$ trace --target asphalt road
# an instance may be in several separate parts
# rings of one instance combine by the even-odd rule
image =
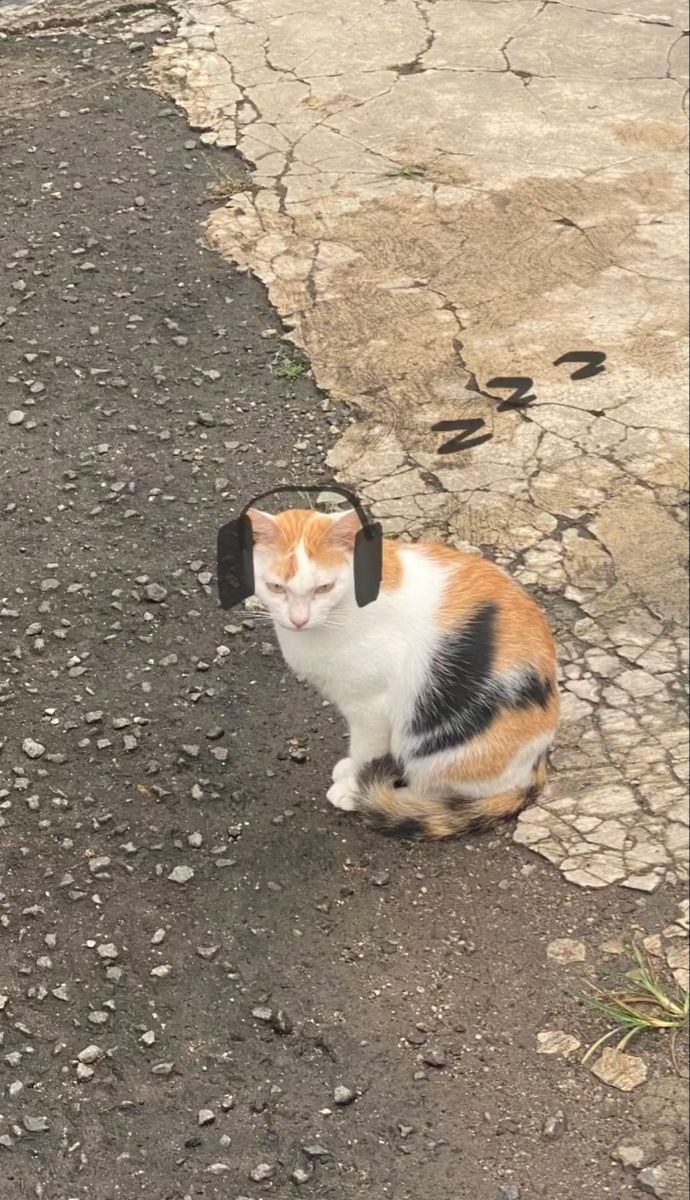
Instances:
[[[661,927],[675,914],[677,897],[582,893],[501,834],[462,844],[429,847],[391,844],[327,807],[324,792],[344,734],[336,714],[286,672],[268,628],[250,614],[219,611],[213,580],[215,529],[251,494],[278,483],[325,479],[325,453],[350,418],[290,366],[293,357],[260,286],[201,247],[207,188],[242,170],[229,154],[208,151],[165,101],[136,85],[148,51],[95,33],[0,44],[0,540],[0,1194],[3,1200],[108,1200],[314,1196],[323,1199],[526,1200],[636,1195],[635,1176],[611,1157],[616,1144],[640,1131],[637,1100],[602,1087],[580,1064],[536,1055],[537,1032],[565,1028],[585,1040],[600,1031],[573,998],[582,972],[547,959],[546,945],[560,936],[582,939],[592,961],[603,939]],[[669,1077],[668,1051],[661,1049],[650,1067],[655,1080]]]

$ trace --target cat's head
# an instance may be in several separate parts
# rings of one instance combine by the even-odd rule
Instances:
[[[253,527],[255,594],[266,605],[275,623],[293,631],[312,629],[326,623],[336,607],[345,599],[354,596],[353,559],[355,537],[361,525],[356,512],[330,516],[311,510],[289,510],[273,515],[251,508],[247,514]]]

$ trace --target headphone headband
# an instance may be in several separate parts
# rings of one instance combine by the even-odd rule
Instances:
[[[361,502],[355,493],[337,484],[328,482],[320,485],[298,486],[294,485],[280,485],[254,497],[245,505],[240,515],[242,517],[246,516],[250,508],[259,501],[273,494],[282,494],[291,492],[313,494],[322,492],[326,490],[340,495],[349,502],[359,518],[362,527],[366,529],[369,524],[369,519]]]

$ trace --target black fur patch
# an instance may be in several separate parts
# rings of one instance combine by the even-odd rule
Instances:
[[[387,754],[365,764],[359,771],[357,777],[357,785],[360,790],[364,790],[368,787],[375,784],[387,784],[397,787],[406,785],[403,765],[391,755]]]
[[[480,606],[459,632],[445,637],[431,664],[429,681],[418,698],[410,732],[419,739],[415,756],[422,757],[458,746],[484,732],[502,710],[523,708],[535,705],[546,708],[553,690],[552,682],[541,679],[533,667],[524,668],[518,683],[495,675],[493,669],[495,658],[497,606],[489,603]]]
[[[423,822],[410,818],[402,820],[396,823],[390,821],[382,814],[374,814],[368,820],[369,825],[386,836],[398,840],[418,840],[423,837],[425,832]]]

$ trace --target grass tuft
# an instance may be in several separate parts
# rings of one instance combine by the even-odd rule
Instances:
[[[607,989],[593,983],[589,984],[590,991],[581,997],[586,1006],[593,1012],[607,1020],[611,1026],[588,1050],[583,1059],[583,1063],[588,1061],[603,1045],[615,1037],[619,1038],[617,1049],[623,1052],[635,1037],[648,1032],[655,1033],[670,1032],[675,1036],[688,1027],[690,1015],[690,993],[676,984],[666,984],[660,977],[647,954],[634,945],[632,949],[634,964],[618,981],[616,986]]]
[[[307,365],[284,355],[279,357],[275,373],[277,378],[291,380],[295,380],[306,375],[309,369]]]
[[[207,184],[205,191],[206,198],[213,202],[223,203],[229,200],[238,193],[256,191],[256,186],[248,178],[234,174],[228,171],[222,174],[216,174],[216,178]]]

